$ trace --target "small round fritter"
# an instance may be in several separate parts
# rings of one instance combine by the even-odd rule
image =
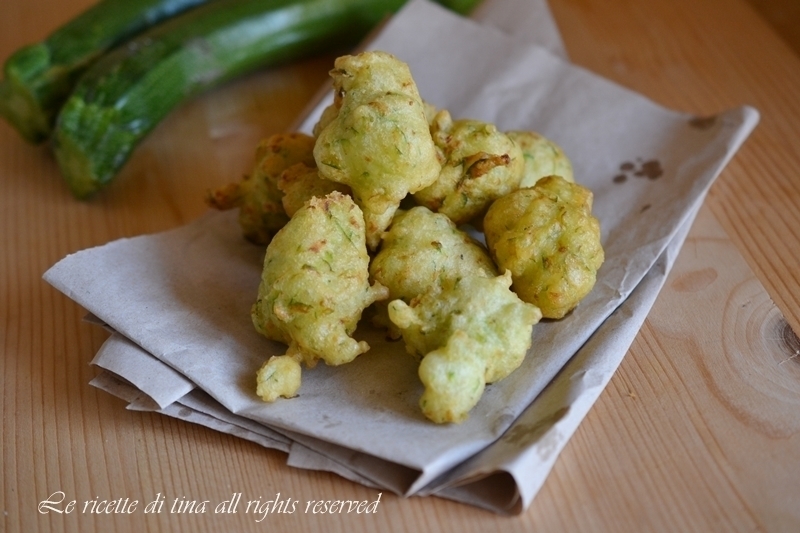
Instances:
[[[282,194],[277,185],[279,177],[284,170],[297,163],[314,164],[313,154],[314,138],[301,133],[275,134],[260,142],[256,150],[255,164],[252,172],[241,181],[210,192],[207,197],[207,203],[212,207],[223,210],[239,207],[239,221],[244,237],[254,243],[264,245],[269,243],[273,236],[288,220],[282,204]]]
[[[385,52],[365,52],[360,54],[338,57],[331,72],[336,96],[334,110],[338,103],[338,112],[325,114],[326,124],[318,134],[314,155],[321,177],[348,185],[352,191],[354,199],[364,213],[369,249],[377,249],[382,233],[389,225],[401,201],[410,192],[418,191],[434,182],[439,173],[440,166],[425,115],[425,109],[407,64]]]
[[[521,149],[525,161],[523,176],[519,186],[521,188],[533,186],[540,178],[553,175],[558,175],[570,182],[575,182],[571,162],[564,152],[557,144],[537,132],[514,130],[506,133]]]
[[[319,119],[312,129],[312,134],[316,139],[322,131],[337,117],[341,103],[341,96],[337,94],[333,103],[324,108]]]
[[[489,210],[483,222],[483,227],[490,252],[499,268],[510,270],[513,276],[513,289],[523,300],[539,307],[546,318],[562,318],[590,292],[596,281],[596,274],[604,260],[604,253],[600,240],[600,223],[591,213],[593,194],[587,189],[557,176],[541,178],[533,188],[520,189],[496,201]]]
[[[313,150],[316,139],[306,134],[298,132],[276,134],[259,143],[256,150],[256,158],[258,164],[254,173],[257,177],[262,177],[275,184],[284,170],[297,163],[304,163],[310,166],[314,165]]]
[[[257,331],[271,339],[286,343],[289,347],[286,355],[311,367],[321,360],[330,365],[339,365],[349,362],[369,349],[368,343],[351,338],[364,309],[376,301],[388,297],[388,290],[379,284],[370,285],[368,269],[369,257],[366,249],[364,223],[361,211],[349,196],[334,192],[323,198],[313,198],[299,210],[275,236],[267,248],[258,298],[251,311],[253,323]],[[259,376],[260,387],[273,382],[286,395],[281,375],[267,379],[269,372],[285,367],[282,363],[271,368],[269,362]],[[265,390],[262,397],[271,397]]]
[[[431,133],[442,164],[441,172],[433,184],[414,194],[416,201],[432,210],[446,215],[459,225],[478,219],[483,215],[492,201],[518,188],[523,175],[524,161],[522,151],[505,133],[501,132],[492,124],[476,120],[464,119],[453,121],[448,111],[442,110],[437,113],[431,123]]]
[[[542,318],[538,307],[524,302],[509,288],[512,282],[510,273],[495,277],[473,276],[462,278],[450,287],[424,294],[407,303],[402,300],[392,300],[388,307],[390,319],[401,330],[408,352],[422,359],[419,369],[419,377],[426,388],[419,402],[424,415],[436,423],[462,422],[481,397],[485,384],[500,380],[519,367],[531,345],[533,326]]]
[[[278,356],[272,356],[264,363],[257,373],[257,386],[256,393],[264,402],[272,402],[281,397],[288,398],[296,396],[301,384],[302,369],[300,363],[303,357],[286,354]]]
[[[316,166],[310,167],[304,163],[296,163],[281,173],[277,186],[282,194],[282,205],[286,214],[290,217],[313,197],[323,197],[334,191],[338,191],[344,194],[350,194],[350,189],[345,185],[328,180],[320,176]]]
[[[401,299],[407,302],[424,293],[451,287],[462,278],[473,275],[492,277],[497,276],[497,270],[485,247],[466,233],[458,229],[446,215],[434,213],[421,205],[406,211],[398,211],[383,238],[379,251],[370,264],[370,277],[389,289],[389,300]],[[380,301],[373,323],[389,328],[389,337],[399,337],[399,331],[389,322],[385,307]]]

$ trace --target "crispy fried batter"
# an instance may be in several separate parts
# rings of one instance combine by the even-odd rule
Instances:
[[[415,192],[431,184],[439,174],[440,166],[425,115],[424,107],[408,66],[390,54],[383,52],[367,52],[352,56],[344,56],[337,59],[331,74],[337,99],[332,106],[339,111],[325,113],[325,125],[319,132],[313,154],[322,177],[350,186],[355,200],[365,214],[368,247],[373,250],[378,246],[382,232],[387,228],[402,199],[410,192]]]
[[[418,373],[426,388],[419,403],[425,416],[437,423],[463,421],[482,395],[484,385],[504,378],[521,364],[532,342],[532,327],[541,319],[541,313],[537,307],[522,301],[510,290],[511,276],[508,271],[503,275],[494,277],[472,276],[462,278],[450,287],[426,293],[407,303],[402,300],[391,300],[388,308],[390,319],[401,330],[408,352],[422,358]]]
[[[257,244],[268,244],[274,235],[288,220],[282,204],[282,194],[277,185],[279,177],[284,170],[297,163],[314,164],[313,154],[314,138],[301,133],[277,134],[261,141],[256,149],[255,164],[251,174],[244,177],[242,181],[209,192],[206,201],[212,207],[222,210],[239,208],[239,223],[245,238]]]
[[[415,297],[425,293],[453,286],[460,279],[470,275],[493,277],[497,275],[496,267],[484,246],[466,233],[458,229],[450,219],[442,214],[434,213],[425,207],[418,206],[406,211],[398,211],[390,227],[384,235],[379,251],[370,264],[371,278],[388,287],[391,300],[401,299],[408,303]],[[395,338],[399,336],[399,332],[388,319],[385,302],[378,302],[377,313],[373,320],[376,325],[388,328],[390,337]]]
[[[414,194],[416,200],[430,209],[446,215],[459,225],[481,218],[492,201],[518,188],[523,173],[524,161],[519,147],[505,134],[497,130],[494,125],[476,120],[464,119],[453,121],[448,111],[440,110],[431,122],[431,132],[442,166],[441,173],[432,185]]]
[[[484,231],[491,254],[500,269],[510,269],[514,281],[513,288],[522,300],[538,305],[546,318],[562,318],[590,292],[596,282],[596,274],[604,259],[604,254],[600,241],[599,221],[591,215],[592,193],[587,189],[557,176],[551,176],[540,179],[534,187],[521,189],[496,201],[489,210],[484,220]]]
[[[520,188],[532,186],[542,177],[557,175],[570,182],[575,182],[571,162],[562,149],[555,143],[537,132],[514,130],[505,133],[520,147],[525,162],[522,180],[519,185]]]
[[[326,179],[320,176],[316,166],[310,167],[304,163],[297,163],[282,172],[276,186],[283,193],[282,205],[287,215],[291,217],[309,200],[313,197],[323,197],[334,191],[338,191],[350,195],[349,187]]]
[[[294,216],[275,236],[267,249],[258,298],[251,311],[255,329],[270,339],[286,343],[289,347],[285,356],[312,367],[320,360],[330,365],[339,365],[349,362],[369,349],[368,343],[351,338],[364,309],[375,301],[388,296],[388,290],[378,283],[370,285],[368,270],[369,257],[366,249],[363,215],[349,196],[334,192],[323,198],[313,198],[297,211]],[[259,393],[266,401],[276,395],[291,396],[295,391],[286,383],[299,384],[299,379],[279,374],[287,369],[295,373],[294,365],[282,359],[274,363],[267,363],[259,373]]]
[[[296,396],[301,386],[301,377],[302,371],[300,363],[301,358],[288,355],[271,356],[262,366],[257,373],[257,385],[256,394],[266,402],[272,402],[281,397],[289,398]]]
[[[419,403],[424,415],[435,423],[462,422],[479,401],[487,384],[503,379],[520,366],[531,346],[533,326],[543,318],[563,318],[592,288],[604,258],[598,220],[591,215],[592,192],[574,183],[571,163],[559,146],[536,132],[514,130],[503,134],[491,123],[467,119],[453,120],[449,113],[422,100],[406,63],[383,51],[338,57],[332,71],[334,98],[313,128],[313,136],[293,134],[272,137],[258,146],[256,168],[245,180],[210,193],[208,203],[220,209],[239,207],[243,232],[252,241],[268,243],[261,282],[251,316],[257,332],[288,345],[284,355],[270,357],[257,372],[257,393],[265,402],[295,396],[301,386],[302,366],[312,367],[320,360],[330,365],[346,364],[370,348],[352,337],[365,309],[375,303],[374,325],[386,328],[392,338],[403,337],[407,351],[419,361],[418,373],[424,387]],[[485,233],[488,248],[458,228],[466,222]]]

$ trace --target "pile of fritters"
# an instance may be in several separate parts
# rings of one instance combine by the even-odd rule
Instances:
[[[301,385],[301,366],[312,367],[321,360],[330,365],[346,364],[370,348],[351,336],[369,308],[372,326],[382,328],[390,338],[402,338],[409,353],[419,361],[419,374],[424,390],[419,403],[424,416],[437,423],[461,422],[478,402],[486,385],[502,379],[519,367],[531,346],[533,326],[543,318],[561,319],[591,291],[603,258],[598,220],[591,215],[592,192],[574,182],[570,161],[557,145],[534,131],[499,131],[495,125],[471,119],[457,119],[422,100],[407,65],[390,54],[377,51],[339,57],[332,71],[334,98],[309,136],[299,133],[272,136],[258,146],[254,171],[242,181],[209,193],[209,204],[220,209],[237,208],[244,237],[267,247],[261,283],[251,314],[256,331],[289,347],[284,355],[271,357],[257,373],[257,394],[267,402],[297,395]],[[468,234],[465,224],[485,233],[486,246]]]

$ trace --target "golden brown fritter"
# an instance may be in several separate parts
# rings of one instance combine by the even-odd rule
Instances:
[[[263,401],[272,402],[281,397],[289,398],[297,395],[302,383],[302,371],[301,364],[302,358],[296,353],[270,357],[257,372],[257,384],[256,393]]]
[[[453,120],[450,113],[422,100],[407,64],[383,51],[338,57],[332,70],[334,102],[325,109],[310,136],[298,133],[271,137],[259,144],[254,171],[244,181],[210,193],[209,203],[219,208],[239,207],[242,230],[250,240],[268,244],[257,300],[250,313],[257,332],[287,345],[286,354],[270,357],[257,372],[257,393],[265,402],[296,395],[301,385],[302,366],[312,367],[320,360],[330,365],[347,364],[370,347],[352,337],[365,309],[375,303],[374,324],[388,329],[390,337],[403,337],[407,351],[417,358],[424,391],[419,401],[424,416],[437,423],[462,422],[481,398],[486,384],[501,380],[520,366],[531,346],[533,326],[543,318],[563,318],[592,288],[604,258],[598,220],[591,215],[592,192],[574,183],[571,163],[559,146],[536,132],[515,130],[501,133],[494,124],[470,119]],[[484,232],[489,249],[458,227],[467,223]]]
[[[296,163],[281,173],[277,186],[282,194],[282,205],[286,214],[290,217],[313,197],[323,197],[335,190],[349,195],[351,190],[345,185],[334,182],[321,177],[316,166],[310,167],[304,163]]]
[[[313,137],[300,133],[277,134],[261,141],[256,149],[255,164],[251,174],[245,176],[243,180],[209,192],[206,201],[212,207],[222,210],[239,208],[239,221],[244,237],[257,244],[268,244],[274,235],[288,220],[282,204],[282,194],[277,185],[278,180],[282,172],[296,163],[314,165],[313,152],[314,141]]]
[[[490,252],[499,268],[510,270],[513,276],[513,289],[522,299],[539,307],[546,318],[562,318],[590,292],[596,282],[596,274],[604,259],[604,253],[601,245],[599,221],[591,215],[592,193],[587,189],[557,176],[551,176],[539,180],[534,187],[520,189],[496,201],[489,210],[484,220],[483,227]]]
[[[449,112],[443,109],[436,114],[431,124],[431,133],[443,167],[435,183],[413,195],[416,201],[434,211],[445,214],[458,225],[481,218],[492,201],[518,188],[523,174],[524,162],[521,150],[511,139],[492,124],[476,120],[464,119],[453,121]]]

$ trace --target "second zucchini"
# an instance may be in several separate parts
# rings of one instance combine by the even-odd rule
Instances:
[[[101,0],[53,32],[43,41],[22,47],[8,58],[3,67],[4,78],[0,83],[0,113],[30,143],[40,143],[48,138],[57,113],[79,76],[99,57],[113,47],[160,22],[204,3],[210,0]]]
[[[98,61],[81,79],[59,115],[53,138],[54,151],[63,175],[74,195],[83,199],[110,183],[142,139],[175,107],[189,97],[221,82],[262,67],[306,55],[328,46],[353,44],[386,15],[397,10],[405,0],[219,0],[180,16],[136,38]]]

